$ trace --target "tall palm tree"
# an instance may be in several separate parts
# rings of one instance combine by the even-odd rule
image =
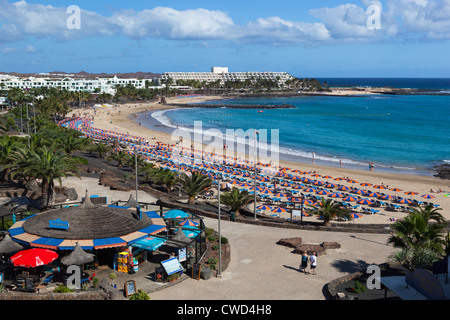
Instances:
[[[241,191],[236,188],[234,188],[229,192],[224,193],[221,197],[221,203],[225,204],[231,208],[231,220],[234,221],[239,215],[239,210],[244,206],[252,202],[254,197],[246,190]]]
[[[12,164],[13,160],[12,158],[12,154],[19,149],[20,145],[16,138],[6,135],[2,135],[0,138],[0,163],[3,167],[1,174],[0,180],[4,182],[7,181],[11,181],[11,169],[8,165]]]
[[[331,199],[322,198],[318,206],[308,206],[313,208],[312,213],[322,216],[324,226],[331,226],[331,219],[338,217],[350,219],[351,221],[352,217],[350,211],[339,204],[335,202]]]
[[[61,178],[74,175],[78,176],[77,172],[79,170],[77,166],[78,162],[59,149],[42,147],[35,150],[31,150],[29,158],[19,166],[15,168],[13,175],[17,174],[24,175],[28,175],[33,180],[41,180],[41,189],[43,197],[43,207],[46,208],[53,204],[55,180],[62,184]]]
[[[179,180],[182,186],[182,190],[188,194],[188,204],[194,204],[195,197],[206,189],[210,187],[212,183],[211,179],[209,177],[198,172],[192,172],[190,176],[184,173],[180,176]]]

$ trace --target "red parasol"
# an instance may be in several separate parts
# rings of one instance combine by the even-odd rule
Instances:
[[[22,250],[11,257],[10,260],[15,266],[30,268],[33,268],[51,263],[53,261],[58,258],[58,254],[52,250],[37,248]]]

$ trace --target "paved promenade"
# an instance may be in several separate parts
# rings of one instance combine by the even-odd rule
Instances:
[[[258,226],[221,221],[221,234],[228,238],[231,246],[231,261],[229,267],[223,273],[222,278],[214,278],[206,281],[200,280],[188,279],[174,286],[150,294],[151,300],[300,300],[325,300],[323,292],[326,284],[337,278],[356,271],[371,264],[379,264],[387,261],[389,256],[393,251],[393,247],[385,245],[388,235],[366,234],[349,234],[337,232],[302,231]],[[300,260],[300,255],[292,253],[292,248],[275,244],[280,238],[302,237],[304,243],[319,244],[325,241],[341,243],[341,249],[328,250],[326,254],[318,257],[317,268],[317,275],[307,275],[298,271]],[[217,230],[217,220],[206,218],[204,224]]]
[[[387,261],[389,255],[393,253],[394,249],[386,245],[388,234],[366,234],[297,230],[258,226],[231,222],[227,221],[221,221],[221,234],[230,240],[231,252],[231,261],[229,267],[223,273],[222,278],[215,278],[208,280],[195,280],[190,278],[175,285],[149,294],[152,300],[287,300],[321,300],[325,299],[323,292],[325,285],[334,279],[359,270],[371,264],[379,264]],[[301,256],[293,253],[291,248],[275,244],[279,239],[292,237],[302,237],[303,243],[320,244],[325,241],[341,243],[341,249],[327,250],[326,254],[318,257],[317,268],[317,275],[307,275],[298,271]],[[88,188],[90,195],[108,196],[108,202],[121,199],[126,201],[131,193],[135,197],[135,192],[112,191],[99,185],[97,179],[84,177],[80,179],[71,177],[64,180],[64,186],[75,187],[79,195],[84,196],[84,191]],[[134,277],[138,288],[149,292],[164,285],[152,281],[144,277]],[[139,190],[139,201],[154,202],[155,198]],[[206,226],[218,230],[218,221],[214,219],[204,218]]]

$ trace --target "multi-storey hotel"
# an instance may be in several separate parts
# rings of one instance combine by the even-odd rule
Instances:
[[[69,91],[83,91],[92,92],[96,91],[114,94],[116,91],[116,85],[125,86],[130,84],[138,88],[145,88],[146,82],[149,79],[124,79],[115,77],[111,78],[81,79],[75,79],[68,77],[58,79],[48,78],[41,78],[31,77],[23,79],[18,77],[1,75],[0,80],[0,88],[7,89],[16,87],[22,89],[29,89],[43,87],[54,87],[68,90]]]
[[[160,80],[166,80],[170,78],[176,82],[178,80],[195,80],[209,82],[214,82],[219,80],[222,86],[226,81],[239,81],[263,79],[271,80],[277,82],[281,87],[288,80],[293,78],[291,75],[285,72],[229,72],[227,67],[212,67],[210,72],[167,72],[162,75]]]
[[[145,88],[147,81],[153,81],[153,79],[130,79],[119,78],[116,76],[109,78],[81,79],[75,79],[68,76],[64,76],[60,78],[55,78],[47,77],[43,74],[36,77],[21,78],[16,76],[6,75],[0,75],[0,89],[4,89],[8,90],[12,88],[28,89],[44,87],[53,87],[63,89],[70,91],[77,91],[95,92],[115,94],[117,86],[123,86],[132,85],[138,89]],[[170,72],[164,73],[158,80],[162,85],[158,88],[165,87],[164,81],[170,78],[175,81],[171,86],[176,86],[177,80],[198,80],[204,82],[212,82],[219,81],[220,85],[224,85],[226,81],[239,81],[263,79],[275,81],[278,85],[283,86],[287,80],[294,78],[286,72],[228,72],[228,68],[222,67],[213,67],[210,72]]]

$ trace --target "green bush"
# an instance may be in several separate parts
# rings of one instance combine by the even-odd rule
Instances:
[[[219,248],[219,244],[214,244],[210,247],[214,250],[218,250]]]
[[[64,285],[60,285],[56,287],[53,292],[56,293],[66,293],[73,292],[75,291],[71,289]]]
[[[214,230],[215,229],[209,228],[205,228],[205,236],[208,237],[212,234],[213,234]]]
[[[221,243],[224,244],[228,244],[228,239],[227,238],[222,236],[221,239]]]
[[[358,281],[355,281],[353,288],[353,292],[354,292],[358,294],[366,291],[366,287]]]
[[[217,237],[213,236],[209,236],[208,239],[210,242],[213,242],[217,241]]]
[[[144,291],[140,289],[137,291],[139,292],[134,294],[129,297],[129,300],[150,300],[150,298],[148,294]]]

